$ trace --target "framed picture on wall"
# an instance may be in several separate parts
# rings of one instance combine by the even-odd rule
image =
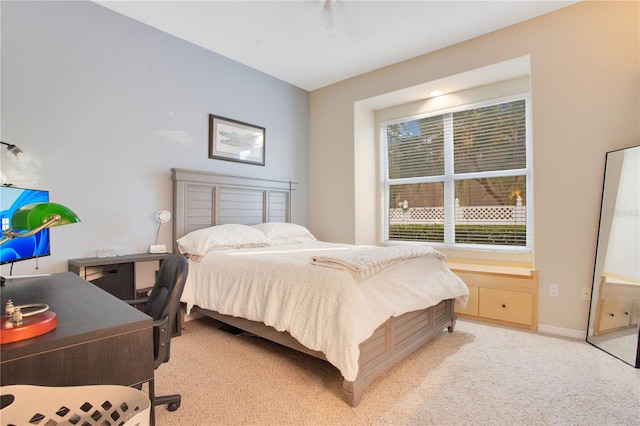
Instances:
[[[209,158],[223,160],[245,163],[264,166],[265,164],[265,128],[231,119],[209,114]]]

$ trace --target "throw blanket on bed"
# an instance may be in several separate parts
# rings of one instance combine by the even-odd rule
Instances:
[[[357,281],[361,281],[378,272],[401,261],[415,258],[423,256],[430,256],[435,257],[441,260],[445,260],[446,256],[431,247],[421,246],[402,246],[376,247],[365,247],[342,251],[335,251],[329,256],[324,255],[311,257],[311,263],[315,265],[342,269],[350,272]]]

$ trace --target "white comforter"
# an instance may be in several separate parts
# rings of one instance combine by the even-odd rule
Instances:
[[[469,292],[463,281],[450,271],[438,256],[424,256],[397,262],[362,281],[356,281],[349,271],[311,264],[311,257],[326,256],[355,246],[320,242],[311,242],[262,248],[228,250],[211,252],[198,261],[190,259],[188,276],[182,298],[189,312],[194,305],[221,313],[264,323],[280,331],[287,331],[302,344],[310,349],[323,352],[329,362],[338,368],[346,380],[354,382],[358,373],[359,345],[371,335],[375,329],[391,317],[435,305],[444,299],[455,298],[462,306],[466,304]]]

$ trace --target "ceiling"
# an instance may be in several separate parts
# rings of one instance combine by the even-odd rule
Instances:
[[[125,1],[94,1],[110,9],[258,70],[308,91],[455,44],[535,17],[574,4],[578,1],[545,0],[541,1],[481,1],[477,0],[457,1],[397,1],[322,0],[256,1],[213,1],[157,0]]]

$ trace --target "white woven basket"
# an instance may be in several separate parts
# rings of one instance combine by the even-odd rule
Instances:
[[[26,385],[11,385],[0,387],[2,406],[0,413],[1,426],[34,424],[51,426],[58,425],[85,425],[150,426],[150,401],[144,393],[136,389],[125,386],[107,385],[74,386],[68,387],[50,387]]]

